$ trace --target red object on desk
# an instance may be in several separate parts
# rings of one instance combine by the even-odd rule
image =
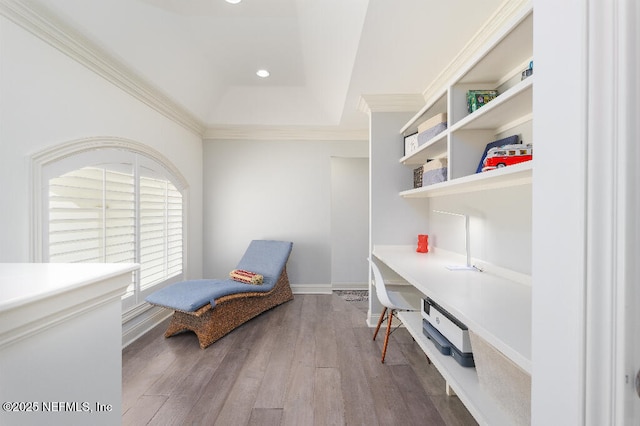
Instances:
[[[428,235],[424,234],[419,234],[418,237],[418,245],[416,251],[416,252],[423,253],[427,253],[428,251]]]

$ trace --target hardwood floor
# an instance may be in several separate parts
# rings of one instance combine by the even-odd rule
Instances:
[[[379,363],[384,335],[372,342],[373,330],[366,326],[363,307],[334,295],[296,295],[293,300],[271,310],[250,321],[204,350],[200,349],[194,333],[184,333],[166,340],[163,336],[165,322],[123,350],[123,425],[296,425],[473,425],[477,424],[459,400],[445,395],[445,382],[404,328],[393,331],[384,364]]]

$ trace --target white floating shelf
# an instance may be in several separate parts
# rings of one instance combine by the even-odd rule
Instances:
[[[525,162],[481,173],[471,175],[419,188],[402,191],[399,195],[406,198],[424,198],[477,191],[531,184],[532,180],[532,161]]]

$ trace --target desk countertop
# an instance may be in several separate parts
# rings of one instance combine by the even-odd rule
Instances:
[[[450,271],[445,266],[453,264],[464,264],[466,257],[437,249],[432,250],[428,253],[416,253],[414,246],[383,246],[374,246],[373,254],[398,274],[461,321],[472,331],[492,345],[528,373],[531,374],[531,285],[490,272],[462,271]]]

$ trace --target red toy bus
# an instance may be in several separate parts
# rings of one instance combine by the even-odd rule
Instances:
[[[488,152],[483,164],[482,172],[515,164],[532,160],[532,145],[530,144],[525,145],[521,144],[514,144],[512,145],[507,145],[500,147],[491,148]]]

